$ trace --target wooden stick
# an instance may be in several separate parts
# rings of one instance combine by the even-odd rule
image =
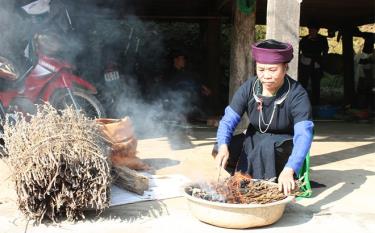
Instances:
[[[114,167],[115,175],[115,179],[114,183],[118,186],[132,192],[136,193],[140,195],[143,195],[145,190],[148,190],[149,186],[149,178],[125,166],[119,167],[115,166],[117,167]]]

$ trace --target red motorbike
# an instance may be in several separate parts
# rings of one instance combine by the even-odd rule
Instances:
[[[32,114],[36,112],[36,104],[49,102],[53,106],[58,109],[62,109],[71,104],[76,109],[82,111],[89,117],[105,117],[105,113],[103,107],[94,95],[97,94],[96,88],[87,81],[73,73],[74,67],[70,64],[62,59],[50,56],[50,53],[44,53],[40,41],[37,40],[33,42],[36,44],[35,49],[32,49],[36,58],[36,62],[24,73],[20,75],[14,62],[7,58],[0,56],[0,112],[3,118],[7,114],[15,111]]]

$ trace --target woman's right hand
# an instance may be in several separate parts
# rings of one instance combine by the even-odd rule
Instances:
[[[219,147],[218,152],[218,153],[215,158],[215,161],[218,168],[220,167],[225,168],[226,165],[229,157],[229,150],[227,145],[225,144],[223,144]]]

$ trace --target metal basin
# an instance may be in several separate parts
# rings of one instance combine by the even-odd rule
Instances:
[[[257,227],[273,224],[281,218],[285,209],[286,204],[292,201],[295,197],[289,196],[282,200],[266,204],[232,204],[208,201],[203,199],[192,196],[186,192],[187,188],[185,188],[184,194],[188,201],[189,208],[194,216],[201,221],[218,227],[239,229]],[[271,184],[278,185],[273,183]]]

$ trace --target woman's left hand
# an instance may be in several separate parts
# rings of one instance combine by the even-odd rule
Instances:
[[[283,191],[285,195],[289,195],[291,192],[291,191],[295,189],[295,182],[293,177],[294,173],[293,169],[286,166],[280,174],[278,180],[279,191]]]

